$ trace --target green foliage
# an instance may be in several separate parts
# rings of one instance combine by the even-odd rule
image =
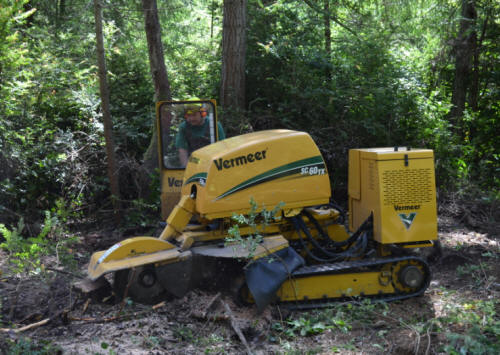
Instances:
[[[458,277],[473,280],[477,287],[484,287],[491,282],[494,282],[495,278],[494,276],[487,276],[490,272],[488,265],[485,263],[481,262],[478,264],[470,264],[458,265],[456,271]],[[482,256],[486,257],[492,254],[486,253]]]
[[[448,312],[446,316],[439,318],[438,326],[444,329],[449,342],[443,349],[446,353],[453,354],[492,354],[500,352],[500,319],[497,313],[499,305],[498,300],[481,300],[456,304],[448,304],[447,307]],[[460,333],[453,330],[460,329]]]
[[[76,262],[72,254],[71,246],[76,242],[76,238],[67,233],[64,225],[68,212],[59,204],[59,208],[52,211],[45,211],[45,219],[40,231],[36,237],[31,237],[27,238],[23,237],[23,230],[25,229],[24,220],[20,219],[16,228],[10,230],[4,224],[0,224],[0,233],[6,241],[0,243],[0,247],[9,253],[9,261],[12,266],[13,271],[19,273],[33,273],[37,274],[43,271],[44,266],[42,258],[47,255],[55,255],[58,262],[69,268],[76,269]]]
[[[352,329],[354,323],[359,322],[371,324],[378,314],[387,314],[388,310],[387,304],[383,303],[373,303],[368,299],[358,303],[350,303],[344,304],[340,303],[332,306],[331,308],[304,313],[299,317],[295,319],[289,319],[285,322],[277,322],[272,325],[273,334],[271,336],[271,340],[276,340],[277,337],[283,335],[289,338],[300,336],[308,336],[322,333],[328,330],[337,331],[344,333],[349,333]]]
[[[315,322],[309,319],[299,318],[300,319],[292,320],[287,322],[288,327],[285,333],[288,336],[292,337],[296,335],[296,332],[301,336],[315,335],[323,332],[334,327],[330,325],[326,325],[321,322]]]
[[[225,238],[225,246],[236,243],[248,251],[247,259],[250,259],[254,256],[256,249],[263,241],[265,228],[272,222],[280,219],[281,217],[280,213],[284,205],[283,201],[278,204],[271,210],[267,210],[264,205],[259,209],[256,201],[251,197],[249,202],[250,204],[250,209],[248,214],[233,214],[232,219],[236,223],[229,228],[228,232],[229,236]],[[251,227],[251,233],[243,236],[240,233],[240,226]]]
[[[9,260],[13,267],[13,271],[18,272],[38,273],[41,272],[41,256],[47,254],[47,242],[41,234],[36,238],[32,238],[29,240],[24,239],[20,234],[20,230],[16,229],[11,231],[7,229],[4,225],[0,225],[0,231],[6,241],[0,245],[0,247],[9,252]]]
[[[343,350],[347,350],[350,351],[355,352],[358,350],[356,346],[353,344],[354,340],[351,340],[349,343],[338,346],[335,346],[331,348],[332,352],[339,353],[343,353]]]
[[[0,0],[0,74],[0,97],[5,97],[11,87],[12,89],[17,83],[22,87],[22,83],[18,82],[16,77],[17,67],[29,63],[29,59],[28,52],[25,45],[22,40],[21,35],[18,30],[18,26],[23,24],[27,18],[33,13],[33,10],[25,11],[23,6],[29,1],[27,0],[16,1]],[[8,104],[6,101],[4,104]]]
[[[33,340],[26,337],[21,337],[15,341],[13,340],[7,339],[8,348],[1,350],[7,355],[49,355],[61,353],[62,351],[59,346],[54,345],[47,341],[41,341],[37,342]]]
[[[24,220],[21,218],[18,223],[17,227],[12,230],[12,231],[7,228],[2,224],[0,224],[0,232],[5,240],[6,241],[0,244],[0,248],[8,250],[12,253],[16,253],[20,252],[24,249],[23,246],[23,239],[21,234],[25,226],[24,224]]]
[[[483,189],[499,189],[498,172],[498,144],[494,136],[499,129],[498,93],[497,84],[486,86],[477,111],[467,110],[464,116],[464,130],[460,131],[451,125],[447,116],[452,106],[450,102],[454,59],[447,47],[456,34],[460,11],[457,7],[458,3],[436,3],[432,1],[397,3],[386,2],[382,4],[369,1],[354,5],[336,4],[332,13],[343,26],[336,22],[331,23],[332,48],[329,54],[323,46],[324,40],[322,14],[301,3],[284,0],[270,3],[259,3],[250,8],[251,17],[249,37],[248,71],[252,73],[248,80],[251,124],[255,129],[288,127],[308,130],[318,143],[333,176],[335,192],[346,193],[347,148],[402,145],[431,148],[436,151],[438,186],[454,191],[459,190],[473,182]],[[495,33],[499,33],[498,25],[491,22],[491,15],[499,10],[493,1],[477,4],[478,23],[495,38]],[[480,60],[495,69],[498,64],[498,41],[490,41],[486,36],[482,43],[488,48],[481,52]],[[493,72],[485,73],[484,79],[488,82],[496,76]]]
[[[255,96],[249,99],[253,103],[252,110],[257,111],[256,118],[252,123],[256,128],[274,128],[285,127],[309,131],[319,145],[331,171],[341,181],[340,186],[345,186],[347,165],[347,148],[415,144],[422,119],[418,104],[423,83],[411,66],[400,58],[400,48],[391,46],[392,34],[378,27],[375,14],[372,19],[369,12],[365,14],[349,14],[354,20],[347,24],[355,26],[355,20],[370,21],[362,26],[359,35],[344,31],[332,24],[333,47],[331,53],[327,53],[321,48],[323,27],[318,25],[321,16],[304,5],[283,1],[279,7],[276,3],[271,6],[255,9],[257,19],[252,22],[250,47],[249,70],[253,73],[249,84]],[[264,123],[261,116],[274,118]],[[326,69],[330,72],[329,76],[325,74]]]
[[[6,83],[0,87],[8,91],[0,91],[0,101],[7,105],[0,105],[0,147],[9,168],[5,174],[0,174],[0,204],[8,208],[11,214],[20,211],[29,225],[44,218],[42,212],[51,208],[59,198],[80,201],[83,193],[88,196],[100,188],[100,184],[89,184],[95,171],[86,164],[102,159],[102,139],[97,137],[100,129],[95,112],[96,106],[96,82],[92,75],[95,71],[88,50],[92,43],[91,37],[82,39],[70,30],[61,37],[62,42],[51,37],[51,28],[43,25],[44,13],[40,9],[32,14],[35,25],[28,25],[20,21],[16,25],[21,36],[23,45],[29,55],[30,62],[18,62],[11,76],[5,75]],[[12,223],[13,217],[2,221]]]
[[[178,338],[179,340],[183,341],[194,342],[196,338],[196,336],[193,331],[192,329],[187,326],[177,326],[173,331],[174,336]]]
[[[228,136],[251,130],[289,128],[308,131],[318,144],[327,163],[335,194],[341,202],[347,193],[347,152],[348,148],[402,145],[435,149],[438,187],[442,190],[470,193],[472,187],[488,198],[499,200],[500,164],[498,140],[500,109],[500,47],[499,2],[491,0],[476,2],[477,20],[474,29],[480,42],[478,61],[479,95],[476,106],[468,104],[456,127],[449,120],[454,78],[455,54],[453,49],[460,21],[460,2],[438,2],[427,0],[416,2],[331,2],[331,49],[327,49],[323,14],[305,3],[287,0],[248,2],[248,20],[246,66],[246,111],[219,110]],[[109,189],[104,167],[105,155],[95,51],[94,19],[89,1],[75,0],[63,10],[60,2],[44,0],[0,1],[0,166],[0,222],[12,230],[21,216],[29,227],[44,220],[44,211],[50,210],[60,198],[86,215],[110,205]],[[104,7],[104,35],[115,137],[124,205],[134,211],[131,221],[141,223],[141,211],[157,211],[155,196],[144,196],[136,189],[142,157],[149,144],[153,130],[154,92],[149,67],[141,6],[138,2],[122,0]],[[222,1],[190,0],[158,3],[165,59],[174,100],[191,97],[218,98],[220,83],[220,44],[222,37]]]

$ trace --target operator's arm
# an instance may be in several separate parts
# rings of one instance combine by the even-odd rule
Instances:
[[[188,152],[187,150],[183,148],[179,148],[179,157],[182,167],[185,167],[187,165],[188,157]]]
[[[188,151],[188,147],[185,130],[186,130],[186,126],[185,122],[184,122],[180,124],[178,132],[176,136],[176,141],[175,145],[178,149],[179,159],[182,167],[186,167],[188,159],[189,155]]]

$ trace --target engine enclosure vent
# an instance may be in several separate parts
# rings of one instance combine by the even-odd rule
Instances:
[[[383,244],[398,243],[422,242],[437,239],[437,218],[436,195],[433,151],[428,149],[386,148],[373,148],[369,149],[350,149],[349,154],[349,226],[352,231],[356,230],[364,220],[373,214],[375,240]]]

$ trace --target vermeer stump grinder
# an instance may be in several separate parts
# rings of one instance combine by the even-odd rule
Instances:
[[[353,149],[349,151],[348,204],[348,217],[331,200],[330,180],[324,160],[317,146],[307,133],[288,130],[269,130],[228,138],[192,152],[183,177],[180,200],[169,215],[164,229],[158,238],[142,236],[123,240],[106,250],[93,253],[88,269],[89,278],[94,281],[109,273],[114,273],[114,290],[120,296],[127,295],[138,302],[153,304],[168,296],[181,297],[191,289],[227,287],[243,303],[255,303],[260,310],[272,302],[295,308],[319,307],[334,300],[367,297],[385,300],[399,300],[422,294],[429,284],[431,276],[429,265],[416,251],[437,244],[437,218],[433,151],[426,149],[391,148]],[[257,202],[257,211],[278,206],[273,219],[262,227],[261,238],[252,251],[242,242],[227,242],[230,228],[236,224],[234,215],[248,215],[252,210],[251,199]],[[239,225],[239,235],[244,238],[256,232],[250,225]],[[344,226],[348,220],[349,232]]]

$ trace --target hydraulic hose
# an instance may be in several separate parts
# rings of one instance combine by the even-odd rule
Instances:
[[[334,261],[334,259],[326,259],[318,257],[312,253],[306,244],[301,234],[301,228],[299,224],[299,218],[297,217],[291,217],[292,221],[294,225],[296,231],[299,237],[299,239],[303,249],[305,250],[307,255],[314,260],[321,263]]]
[[[363,223],[357,231],[347,239],[343,241],[337,242],[332,241],[328,235],[319,223],[308,211],[304,210],[302,213],[309,219],[309,221],[313,223],[316,228],[325,240],[333,247],[342,247],[350,244],[356,240],[359,236],[359,233],[368,228],[368,223]]]
[[[366,233],[363,233],[355,245],[347,250],[340,253],[326,253],[324,249],[316,243],[315,247],[321,252],[326,255],[330,254],[331,256],[328,258],[324,258],[317,255],[310,249],[306,246],[304,239],[301,234],[302,230],[308,237],[308,241],[313,241],[314,239],[309,233],[308,229],[303,229],[302,221],[297,217],[295,222],[298,229],[297,231],[301,243],[306,252],[312,259],[322,263],[337,261],[345,258],[358,256],[365,250],[367,243],[367,237]]]
[[[360,256],[366,249],[368,242],[368,235],[370,228],[372,217],[367,218],[354,234],[345,241],[336,243],[344,245],[342,246],[349,245],[347,249],[341,252],[333,252],[322,246],[318,242],[311,234],[307,226],[300,215],[292,218],[295,229],[299,237],[300,242],[309,257],[318,262],[330,262],[345,258]],[[330,239],[318,223],[309,213],[305,212],[304,214],[315,226],[323,237]],[[302,235],[302,231],[307,236],[307,240],[320,252],[328,258],[324,258],[314,254],[307,246]]]
[[[344,224],[347,219],[347,215],[345,210],[338,204],[334,201],[332,199],[328,205],[329,206],[339,211],[341,219],[338,223],[340,224]]]

